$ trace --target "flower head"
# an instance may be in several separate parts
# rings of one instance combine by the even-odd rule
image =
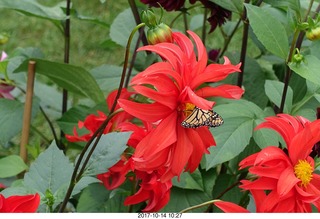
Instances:
[[[211,27],[209,31],[209,33],[213,32],[216,28],[218,26],[219,26],[223,25],[226,21],[226,20],[231,18],[232,12],[218,5],[211,1],[207,0],[199,0],[204,6],[204,7],[209,9],[210,11],[210,17],[206,20],[210,23]],[[190,3],[194,3],[198,0],[190,0]]]
[[[203,154],[208,152],[207,148],[216,145],[213,137],[207,127],[202,127],[195,129],[182,127],[181,123],[188,115],[188,110],[189,106],[198,107],[204,110],[211,110],[215,103],[204,98],[218,96],[228,98],[239,98],[243,95],[243,90],[237,86],[227,85],[220,85],[215,87],[205,86],[199,87],[205,83],[216,82],[226,78],[229,74],[240,71],[239,65],[232,65],[226,57],[224,64],[212,64],[207,66],[208,59],[206,50],[200,39],[195,33],[188,31],[189,35],[193,38],[197,49],[197,54],[195,53],[193,43],[186,35],[177,32],[173,33],[174,43],[162,43],[142,47],[138,51],[145,50],[154,52],[160,55],[163,61],[153,64],[133,78],[130,84],[137,93],[149,98],[150,103],[138,103],[123,99],[119,99],[118,103],[128,113],[144,121],[155,123],[158,125],[145,138],[140,141],[136,148],[133,158],[137,169],[143,171],[152,171],[166,166],[166,172],[161,176],[161,180],[165,181],[170,179],[174,176],[178,176],[184,169],[194,171],[199,164]]]
[[[274,146],[269,146],[241,161],[239,165],[241,169],[249,167],[249,172],[257,177],[254,181],[244,180],[242,182],[241,188],[255,192],[254,198],[263,196],[265,197],[259,199],[264,201],[260,206],[260,212],[308,212],[312,210],[310,204],[315,205],[319,210],[320,204],[320,176],[314,172],[314,160],[310,156],[313,146],[320,141],[320,120],[311,122],[302,117],[294,117],[284,114],[280,114],[276,117],[272,117],[266,118],[266,122],[261,123],[257,128],[269,128],[274,130],[280,134],[286,143],[288,154],[279,148]]]
[[[70,135],[66,134],[66,139],[71,142],[83,141],[87,141],[92,137],[94,133],[102,124],[107,118],[107,117],[104,112],[98,111],[98,115],[91,114],[86,117],[84,121],[79,121],[78,124],[78,128],[81,129],[85,129],[89,131],[88,133],[81,135],[79,135],[79,134],[76,127],[74,127],[73,131],[73,135]],[[108,133],[111,131],[116,130],[119,124],[128,120],[132,119],[132,116],[125,112],[120,112],[112,118],[104,130],[104,134]],[[115,99],[117,93],[117,89],[109,94],[106,100],[109,109],[110,109]],[[129,92],[125,89],[123,89],[121,93],[120,97],[127,99],[132,95],[132,92]],[[115,109],[115,110],[119,109],[119,108],[118,104]]]
[[[140,187],[139,191],[135,194],[131,196],[127,197],[124,203],[125,205],[129,205],[136,204],[143,201],[148,201],[147,206],[141,211],[148,212],[153,212],[158,211],[162,208],[168,203],[170,196],[170,190],[172,186],[171,180],[164,182],[160,181],[161,176],[165,171],[163,167],[161,170],[154,171],[150,173],[144,172],[136,171],[137,178],[141,180]]]
[[[40,197],[38,194],[30,195],[18,196],[18,195],[5,198],[1,193],[0,196],[0,212],[3,213],[31,213],[36,212],[40,203]]]

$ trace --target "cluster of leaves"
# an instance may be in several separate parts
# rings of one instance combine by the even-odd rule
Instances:
[[[192,173],[183,173],[179,180],[174,181],[169,203],[162,211],[174,212],[218,198],[245,206],[253,206],[247,194],[242,192],[236,185],[246,174],[245,170],[239,171],[238,164],[245,157],[270,145],[276,146],[283,143],[275,132],[265,129],[253,130],[265,118],[279,112],[303,116],[312,121],[316,119],[316,113],[320,100],[320,52],[320,41],[310,41],[304,38],[299,23],[305,20],[304,15],[311,15],[318,9],[309,6],[309,1],[287,0],[265,0],[261,6],[259,1],[245,3],[241,0],[221,1],[211,1],[231,11],[232,19],[219,27],[221,31],[216,31],[205,36],[207,49],[221,49],[220,58],[226,54],[234,64],[242,61],[243,70],[240,85],[246,90],[242,100],[230,101],[216,99],[215,110],[224,118],[224,126],[211,130],[218,146],[209,148],[210,154],[205,155],[198,170]],[[15,100],[0,99],[0,143],[1,147],[0,172],[0,182],[9,186],[1,192],[4,196],[38,193],[43,198],[38,212],[54,212],[64,199],[74,170],[73,162],[78,161],[83,144],[68,143],[63,136],[59,139],[56,130],[60,130],[64,133],[71,134],[75,126],[89,114],[100,110],[107,113],[105,98],[112,90],[117,89],[121,76],[122,67],[115,65],[104,65],[88,70],[78,66],[46,60],[39,48],[20,48],[14,51],[6,51],[10,57],[0,63],[0,73],[14,81],[16,87],[21,88],[15,90]],[[70,201],[77,212],[128,212],[128,207],[123,206],[123,200],[131,193],[131,187],[128,183],[113,191],[106,190],[95,177],[98,173],[103,173],[120,159],[120,155],[125,149],[130,133],[111,133],[102,136],[87,165],[83,175],[76,184],[72,192]],[[44,121],[48,114],[50,124],[55,126],[48,135],[43,137],[40,143],[32,142],[28,147],[29,154],[33,157],[30,167],[17,155],[18,145],[17,136],[21,131],[24,106],[24,91],[26,84],[25,74],[28,68],[29,59],[36,60],[36,79],[32,115],[33,121]],[[46,7],[33,0],[1,0],[0,8],[11,10],[52,22],[61,32],[65,32],[67,17],[65,1],[53,7]],[[129,35],[136,25],[132,7],[127,7],[114,20],[110,27],[110,36],[114,43],[126,48]],[[193,31],[201,33],[201,28],[205,27],[203,9],[187,7],[176,15],[172,24],[174,30],[185,31],[178,23],[181,14],[187,16],[188,25]],[[132,56],[134,64],[133,74],[143,69],[155,60],[153,56],[138,52],[137,57]],[[61,116],[60,95],[61,89],[68,91],[72,95],[68,102],[71,107]],[[71,19],[78,19],[102,25],[110,26],[97,19],[81,16],[72,8]],[[292,59],[300,38],[299,51],[304,58],[297,63]],[[239,84],[238,74],[232,74],[223,82],[233,84]],[[41,130],[43,125],[33,125],[33,133],[47,134]],[[214,211],[206,206],[192,210],[197,212]],[[27,171],[23,178],[17,180],[15,176],[23,171]],[[133,42],[129,49],[133,54],[136,48]],[[137,33],[132,41],[137,43],[138,39]],[[65,147],[64,153],[57,148]],[[143,9],[143,5],[136,2]]]

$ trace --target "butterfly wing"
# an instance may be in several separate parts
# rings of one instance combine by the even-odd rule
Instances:
[[[221,126],[224,122],[224,121],[221,116],[217,113],[213,111],[212,110],[212,115],[205,123],[206,126],[212,127],[216,127]]]
[[[211,110],[204,110],[200,108],[196,107],[195,107],[193,111],[191,113],[181,124],[184,128],[196,128],[202,126],[206,126],[215,127],[211,125],[214,118],[211,118],[216,115],[214,114],[218,115],[217,113],[213,114],[215,113]],[[208,125],[209,123],[210,125]]]

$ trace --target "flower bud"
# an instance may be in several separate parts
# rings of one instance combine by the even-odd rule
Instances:
[[[306,35],[307,39],[312,40],[310,41],[319,40],[320,38],[320,27],[315,27],[317,28],[309,29],[306,33]]]
[[[293,56],[293,61],[297,63],[299,63],[304,60],[304,56],[302,54],[298,53]]]
[[[148,43],[152,45],[153,45],[164,42],[172,43],[173,41],[172,31],[170,27],[163,23],[161,23],[150,29],[147,31],[147,35]]]
[[[141,19],[143,23],[144,23],[150,28],[154,28],[157,24],[156,17],[153,11],[154,10],[148,9],[143,11],[142,11],[141,15]]]

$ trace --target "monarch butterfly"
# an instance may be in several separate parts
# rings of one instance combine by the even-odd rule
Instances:
[[[221,116],[217,113],[212,110],[204,110],[200,108],[196,107],[195,107],[192,112],[181,124],[184,128],[197,128],[203,126],[213,127],[217,127],[223,124],[224,122]]]

